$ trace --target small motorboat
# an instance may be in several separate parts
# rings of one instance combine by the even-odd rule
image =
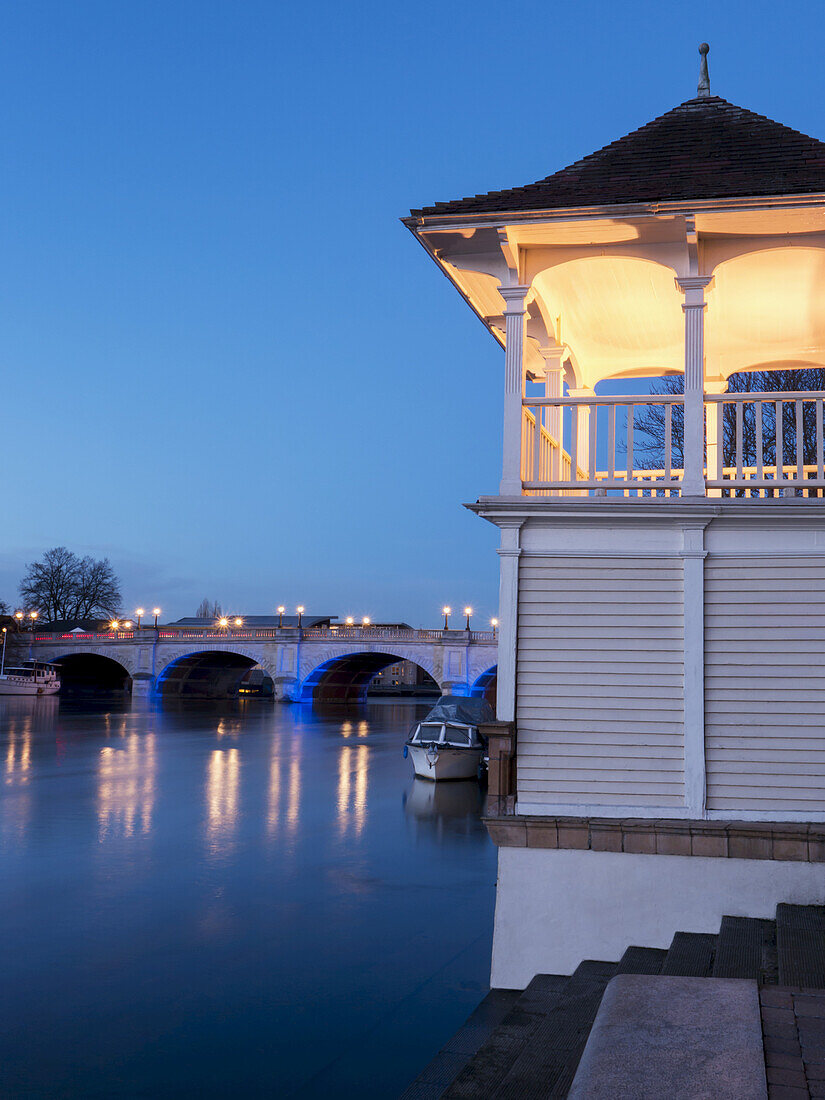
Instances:
[[[411,756],[416,776],[434,781],[443,780],[459,780],[477,777],[484,757],[485,747],[477,726],[495,719],[490,706],[482,699],[443,695],[425,718],[417,724],[405,745],[405,755]]]
[[[28,661],[18,667],[4,667],[0,673],[0,696],[13,695],[41,696],[54,695],[59,691],[61,683],[56,666],[42,662]]]

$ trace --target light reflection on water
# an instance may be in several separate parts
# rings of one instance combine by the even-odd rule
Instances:
[[[214,749],[209,757],[207,783],[207,826],[206,833],[210,851],[214,854],[224,854],[231,849],[231,841],[237,825],[240,769],[240,759],[238,749],[234,747],[229,749]]]
[[[134,732],[122,735],[125,743],[122,747],[107,745],[99,750],[98,785],[98,808],[99,838],[102,842],[115,830],[130,838],[136,830],[145,835],[150,832],[155,793],[156,762],[155,755],[155,735],[151,732],[141,734]]]
[[[480,821],[481,794],[477,785],[416,782],[401,747],[416,712],[411,705],[393,703],[337,713],[251,701],[225,704],[90,705],[51,699],[0,700],[0,922],[0,966],[7,998],[15,1007],[0,1030],[0,1094],[36,1096],[270,1096],[276,1080],[281,1096],[396,1096],[482,997],[488,976],[496,856]]]

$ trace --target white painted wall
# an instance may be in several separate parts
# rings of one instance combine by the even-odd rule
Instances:
[[[646,805],[663,807],[684,805],[683,597],[681,560],[669,558],[562,556],[525,555],[520,563],[517,698],[518,758],[518,798],[534,805],[601,803],[611,807]]]
[[[668,948],[675,931],[718,932],[722,915],[774,918],[776,903],[825,903],[825,864],[653,855],[500,847],[491,982],[493,987],[524,988],[536,973],[570,974],[584,959],[617,961],[629,945]]]
[[[526,497],[521,505],[480,502],[478,510],[506,531],[518,528],[518,608],[502,613],[502,643],[515,631],[515,671],[502,659],[499,668],[499,700],[516,696],[518,813],[807,821],[825,821],[825,507],[820,500],[542,500],[539,506]]]

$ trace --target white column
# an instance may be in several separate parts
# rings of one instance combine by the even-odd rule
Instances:
[[[590,476],[590,438],[591,416],[596,414],[589,405],[580,405],[574,408],[572,415],[576,417],[577,429],[577,441],[575,462],[571,473],[573,480],[577,479],[576,465],[582,469],[587,480]],[[595,397],[595,390],[589,386],[576,389],[569,389],[569,395],[573,397]],[[589,492],[584,490],[584,496]]]
[[[524,382],[525,298],[531,287],[519,285],[498,288],[505,303],[505,334],[506,338],[503,443],[503,463],[500,496],[522,496],[522,471],[521,464]]]
[[[705,496],[704,460],[704,314],[706,307],[704,296],[705,289],[711,281],[710,277],[691,277],[677,278],[676,284],[686,297],[682,306],[685,318],[684,417],[684,474],[682,484],[682,496]]]
[[[684,624],[683,658],[684,678],[683,726],[684,732],[684,770],[685,804],[692,818],[705,817],[706,791],[705,719],[704,714],[704,561],[706,554],[704,547],[704,524],[683,529],[683,578]]]
[[[499,521],[501,532],[501,544],[498,552],[500,559],[500,577],[499,626],[497,672],[497,720],[511,722],[515,721],[518,599],[518,574],[520,550],[520,531],[521,521]]]
[[[561,398],[563,394],[563,373],[562,359],[565,353],[563,348],[551,347],[540,347],[539,351],[545,362],[545,396],[549,398]],[[545,415],[545,428],[557,445],[551,446],[549,477],[550,481],[558,481],[561,477],[561,455],[563,440],[562,436],[563,424],[561,407],[547,407]]]
[[[707,476],[709,480],[716,480],[720,450],[720,429],[723,425],[723,418],[721,414],[721,406],[717,403],[713,402],[707,404],[705,411],[706,429],[706,450]],[[717,379],[712,381],[705,380],[705,394],[720,394],[725,392],[727,384],[725,379]],[[721,497],[722,489],[707,489],[707,497]]]

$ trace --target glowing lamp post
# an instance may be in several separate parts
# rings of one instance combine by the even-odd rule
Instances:
[[[283,615],[285,611],[285,606],[281,605],[277,607],[278,617],[279,615],[278,624],[278,628],[282,630],[283,624]]]
[[[110,630],[112,633],[117,632],[119,625],[118,620],[112,620],[110,623]]]
[[[362,616],[362,627],[367,627],[371,625],[371,620],[369,616]]]
[[[451,607],[445,605],[442,609],[442,613],[444,614],[444,630],[449,630],[449,617],[451,613]]]
[[[123,630],[130,631],[132,627],[132,623],[131,620],[124,620],[121,625]]]
[[[0,677],[4,674],[6,643],[7,629],[4,625],[2,629],[3,640],[2,638],[2,657],[0,657]]]
[[[229,622],[228,618],[223,617],[219,619],[218,625],[222,629],[224,633],[227,633]]]
[[[141,622],[142,618],[145,613],[143,608],[136,609],[137,625],[137,630],[141,630]]]
[[[33,634],[35,627],[37,618],[39,614],[38,611],[32,611],[29,613],[30,621],[30,628]]]
[[[464,613],[466,618],[466,622],[465,629],[470,632],[470,620],[472,613],[472,608],[468,606],[464,608]]]
[[[491,618],[491,625],[494,638],[497,632],[498,624],[498,618]]]
[[[158,618],[162,610],[158,607],[154,607],[152,612],[154,617],[154,629],[157,630],[158,626]]]
[[[17,628],[19,632],[22,628],[22,625],[24,617],[23,611],[19,610],[15,612],[14,617],[17,623]]]
[[[354,620],[353,616],[347,616],[345,622],[346,626],[350,628],[354,626]]]
[[[297,606],[298,622],[298,628],[301,629],[302,625],[302,616],[305,609],[303,605]]]

